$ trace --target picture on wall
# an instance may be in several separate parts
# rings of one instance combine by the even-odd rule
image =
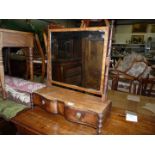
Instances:
[[[147,30],[147,24],[133,24],[132,27],[132,32],[135,33],[145,33]]]
[[[131,38],[131,43],[136,44],[143,44],[144,42],[144,35],[132,35]]]

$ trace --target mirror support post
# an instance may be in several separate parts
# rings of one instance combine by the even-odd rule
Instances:
[[[114,24],[114,20],[113,19],[111,24],[109,37],[108,46],[106,60],[105,70],[105,74],[104,78],[105,76],[104,83],[104,90],[102,96],[102,101],[106,101],[107,99],[108,84],[109,73],[109,69],[111,56],[111,52],[112,40],[113,28]]]

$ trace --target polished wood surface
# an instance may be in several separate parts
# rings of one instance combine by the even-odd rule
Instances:
[[[68,121],[62,116],[60,115],[51,114],[47,112],[40,108],[36,107],[34,109],[26,111],[26,112],[20,114],[13,119],[12,120],[13,123],[17,126],[18,132],[20,132],[22,134],[39,134],[43,135],[50,134],[48,135],[55,134],[92,134],[96,134],[96,130],[87,126],[82,125]]]
[[[30,71],[30,78],[32,81],[33,77],[33,65],[32,61],[33,51],[33,35],[32,33],[17,31],[4,29],[0,29],[0,79],[1,83],[2,91],[3,98],[6,98],[5,90],[4,75],[4,73],[3,58],[2,51],[3,47],[28,47],[29,49],[28,59],[29,63]]]
[[[109,91],[108,93],[108,97],[113,103],[113,107],[121,109],[125,111],[125,110],[129,110],[129,109],[137,113],[142,115],[155,116],[155,113],[154,113],[150,111],[145,109],[144,107],[147,103],[154,104],[155,104],[155,98],[153,97],[149,97],[145,96],[135,95],[127,93],[116,91]],[[140,101],[133,101],[128,99],[129,95],[134,97],[138,97],[138,100]]]
[[[112,102],[112,110],[111,115],[109,119],[111,121],[107,121],[105,125],[105,134],[134,134],[132,135],[139,134],[155,134],[155,113],[149,110],[144,108],[145,105],[149,103],[150,104],[155,104],[155,98],[151,97],[142,96],[125,93],[117,91],[109,91],[108,93],[108,97]],[[126,120],[126,111],[130,111],[136,113],[138,120],[137,122],[131,122]],[[138,100],[136,101],[131,100],[133,99],[127,99],[130,97],[128,96],[137,97]]]
[[[47,111],[51,113],[63,115],[66,119],[71,121],[74,122],[87,125],[93,127],[97,129],[97,133],[101,133],[102,123],[107,117],[111,107],[111,103],[112,102],[108,101],[103,102],[100,97],[98,97],[75,91],[59,87],[53,86],[49,87],[46,87],[41,89],[37,91],[32,94],[32,101],[34,104],[39,106]]]
[[[103,134],[118,135],[154,135],[155,133],[155,117],[146,116],[142,115],[138,115],[138,122],[134,122],[126,121],[125,116],[125,111],[118,108],[113,107],[112,110],[111,115],[108,119],[104,125],[104,129]]]
[[[83,93],[67,89],[56,86],[50,86],[52,87],[47,87],[40,89],[33,93],[33,94],[37,94],[44,97],[45,98],[51,100],[57,100],[64,103],[69,106],[69,105],[74,107],[75,108],[82,110],[89,110],[98,113],[102,113],[105,108],[107,105],[103,102],[102,101],[100,97],[95,97],[97,96],[90,95]]]
[[[114,91],[110,91],[108,92],[108,96],[112,101],[112,110],[110,114],[110,117],[103,122],[103,127],[101,130],[101,134],[112,135],[146,135],[155,134],[155,114],[152,112],[143,108],[143,107],[146,103],[150,103],[155,104],[154,98],[142,96],[140,96],[140,100],[139,105],[135,108],[135,106],[133,107],[137,114],[138,118],[138,122],[134,122],[126,121],[125,116],[125,111],[127,110],[128,106],[127,105],[131,102],[127,100],[127,96],[130,94]],[[59,115],[52,114],[45,111],[45,110],[38,107],[35,107],[34,109],[23,112],[18,115],[14,118],[13,117],[12,121],[18,127],[18,131],[22,134],[72,134],[76,135],[81,134],[96,134],[96,130],[93,128],[83,125],[71,122],[66,120],[63,116]]]

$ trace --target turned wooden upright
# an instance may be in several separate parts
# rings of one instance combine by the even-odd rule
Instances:
[[[0,80],[2,91],[3,98],[6,98],[5,90],[4,73],[3,58],[2,51],[4,47],[25,47],[29,48],[28,61],[29,66],[30,70],[30,78],[32,81],[33,77],[33,65],[32,61],[33,49],[33,44],[34,38],[32,33],[17,31],[4,29],[0,29]]]

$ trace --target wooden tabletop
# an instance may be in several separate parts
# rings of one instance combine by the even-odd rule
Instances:
[[[50,135],[54,135],[67,134],[96,134],[96,130],[93,128],[82,125],[76,123],[72,123],[72,122],[66,120],[63,116],[49,113],[42,109],[38,107],[33,108],[35,109],[24,111],[26,112],[21,113],[18,115],[13,119],[12,118],[12,122],[16,124],[17,128],[18,128],[20,133],[29,134]]]
[[[130,110],[136,112],[138,114],[144,115],[153,116],[155,117],[155,113],[145,108],[147,104],[155,105],[155,98],[153,97],[142,96],[138,95],[134,95],[123,92],[115,91],[108,91],[108,97],[112,102],[112,106],[116,108],[122,109],[123,111],[128,110]]]
[[[120,135],[124,134],[126,135],[130,134],[135,135],[140,134],[144,135],[149,134],[155,134],[155,115],[151,111],[142,108],[144,104],[149,102],[150,103],[155,104],[155,99],[150,97],[148,97],[140,96],[140,99],[139,106],[136,105],[137,110],[136,110],[138,117],[138,122],[131,122],[126,120],[125,116],[125,112],[127,107],[125,104],[129,104],[130,101],[127,100],[127,96],[130,94],[114,91],[109,91],[109,97],[112,101],[112,109],[110,117],[107,119],[103,126],[101,134],[107,134],[114,135],[112,134]],[[21,113],[11,120],[16,124],[16,125],[21,133],[28,134],[51,134],[49,135],[58,134],[72,134],[70,135],[86,134],[90,135],[91,134],[96,134],[96,130],[93,128],[68,121],[62,116],[60,115],[51,114],[37,107],[34,107],[36,108]],[[135,107],[134,105],[134,109],[135,111]]]

